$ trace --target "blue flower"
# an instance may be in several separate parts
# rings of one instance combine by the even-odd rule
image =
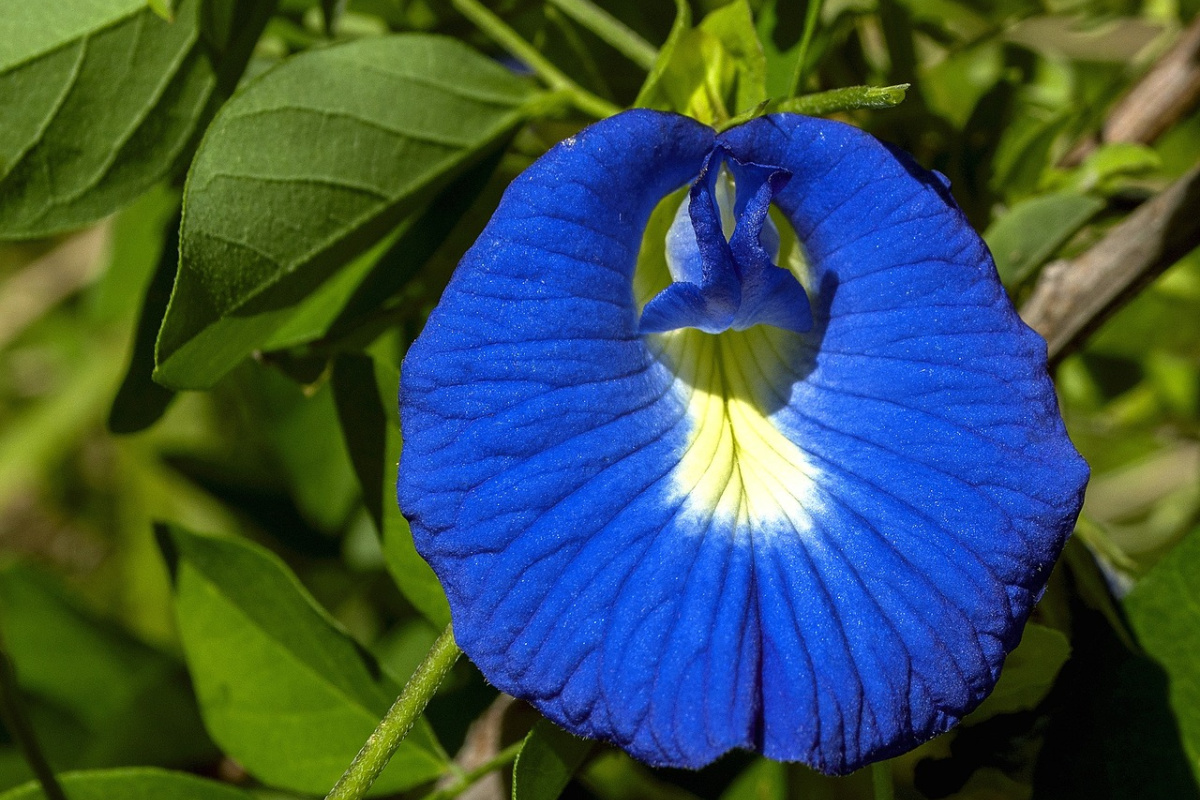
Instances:
[[[719,135],[689,118],[632,110],[590,127],[559,144],[514,181],[405,358],[401,391],[403,435],[399,496],[419,550],[443,581],[460,646],[496,687],[529,701],[568,731],[613,742],[649,764],[698,767],[737,747],[839,774],[905,750],[953,725],[989,693],[1073,525],[1089,472],[1064,433],[1040,338],[1019,320],[999,283],[989,254],[950,197],[944,180],[856,128],[790,114],[760,118]],[[639,256],[648,219],[663,197],[691,185],[666,238],[666,262]]]

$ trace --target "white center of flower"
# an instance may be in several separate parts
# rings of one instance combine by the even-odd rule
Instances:
[[[673,488],[688,516],[750,526],[756,531],[793,529],[801,534],[812,527],[807,510],[814,508],[816,469],[798,446],[787,438],[770,415],[786,398],[791,383],[782,362],[795,334],[761,325],[745,331],[729,331],[713,336],[690,328],[656,335],[660,359],[676,374],[676,391],[686,406],[691,428],[688,442],[672,475]]]

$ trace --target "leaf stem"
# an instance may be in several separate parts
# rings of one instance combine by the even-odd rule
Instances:
[[[53,771],[41,750],[34,731],[22,703],[20,691],[14,666],[4,646],[4,642],[0,638],[0,717],[34,774],[41,787],[46,800],[68,800]]]
[[[548,2],[624,55],[634,63],[648,71],[653,68],[658,54],[657,49],[618,19],[589,0],[548,0]]]
[[[787,97],[795,97],[802,89],[807,67],[807,59],[809,47],[819,19],[821,4],[821,0],[808,0],[806,10],[805,22],[794,69]]]
[[[480,765],[462,774],[455,783],[434,792],[427,796],[424,800],[453,800],[481,779],[493,771],[508,765],[515,761],[523,746],[525,740],[521,740],[500,751],[492,758]]]
[[[327,796],[325,800],[362,800],[412,727],[446,675],[462,653],[454,639],[452,627],[448,626],[435,642],[394,703],[358,753],[349,767]]]
[[[477,0],[451,0],[453,6],[482,32],[502,47],[511,55],[529,66],[550,88],[566,95],[578,110],[600,119],[617,114],[621,109],[612,103],[585,90],[555,66],[499,17],[485,7]]]

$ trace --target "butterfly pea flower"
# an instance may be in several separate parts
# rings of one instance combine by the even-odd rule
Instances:
[[[560,143],[513,181],[485,230],[464,258],[402,366],[401,403],[404,440],[398,494],[418,548],[445,586],[459,645],[493,685],[527,701],[568,731],[614,743],[648,764],[697,768],[738,747],[838,774],[901,752],[953,726],[990,692],[1074,524],[1089,471],[1066,436],[1046,367],[1046,345],[1013,312],[985,246],[957,208],[942,177],[852,126],[793,115],[765,116],[721,133],[681,116],[637,109],[607,119]],[[664,239],[644,242],[650,214],[669,195],[678,205]]]

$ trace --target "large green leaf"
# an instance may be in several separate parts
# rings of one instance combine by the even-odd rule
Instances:
[[[225,105],[211,126],[193,164],[185,193],[180,266],[172,298],[158,338],[156,380],[177,388],[206,388],[263,342],[287,319],[293,308],[343,264],[375,242],[456,175],[502,143],[522,121],[533,89],[506,69],[453,40],[416,34],[379,37],[304,53],[248,84]]]
[[[513,768],[512,800],[556,800],[561,794],[593,747],[593,742],[569,734],[546,720],[540,720],[526,737]]]
[[[86,771],[69,773],[58,776],[65,794],[72,800],[252,800],[253,796],[230,785],[199,778],[193,775],[147,768],[128,768],[98,771]],[[0,800],[45,800],[45,795],[36,783],[31,782],[0,795]]]
[[[37,4],[22,0],[0,0],[0,107],[5,110],[0,132],[0,238],[28,238],[85,225],[129,202],[169,172],[191,143],[216,85],[213,70],[198,41],[195,0],[181,2],[175,21],[169,24],[149,8],[144,0],[58,0]]]
[[[322,610],[283,563],[269,552],[244,541],[203,537],[172,527],[160,529],[160,542],[173,573],[180,634],[205,721],[212,736],[225,751],[264,783],[298,792],[320,794],[329,790],[367,739],[399,690],[380,670],[375,661]],[[438,778],[445,766],[445,756],[424,720],[403,743],[375,786],[376,793],[395,793]]]
[[[69,769],[147,764],[186,766],[215,756],[215,750],[204,731],[185,671],[180,661],[139,641],[109,621],[100,619],[72,599],[50,576],[26,566],[11,565],[0,571],[0,626],[28,703],[32,723],[54,768]]]
[[[1123,602],[1130,624],[1143,648],[1166,671],[1170,705],[1176,717],[1183,746],[1198,782],[1200,782],[1200,579],[1200,531],[1194,531],[1180,543],[1142,579]]]

